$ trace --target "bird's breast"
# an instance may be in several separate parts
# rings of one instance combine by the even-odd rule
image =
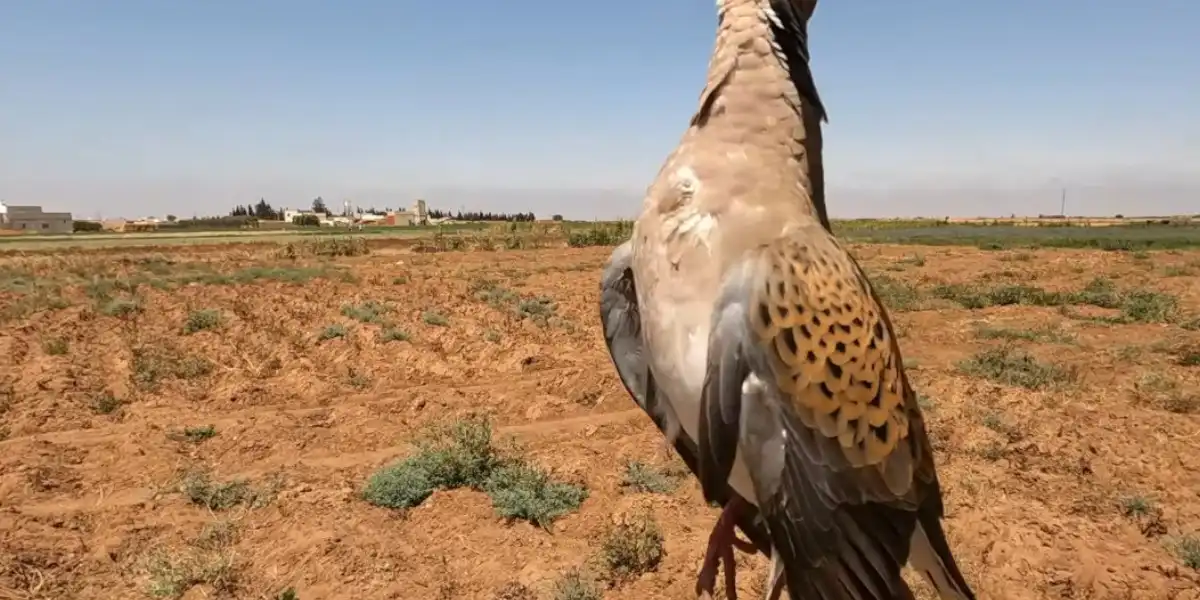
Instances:
[[[652,285],[640,288],[638,292],[647,294],[643,302],[653,305],[653,322],[643,324],[650,359],[656,380],[666,393],[686,433],[694,440],[698,434],[700,396],[705,377],[711,317],[719,282],[712,268],[713,261],[701,252],[679,253],[663,252],[654,258],[654,269],[658,274]]]
[[[700,396],[704,381],[707,362],[707,347],[709,328],[707,306],[691,302],[683,302],[676,304],[662,306],[661,319],[655,324],[644,327],[648,349],[656,381],[669,398],[685,432],[693,439],[698,437]]]

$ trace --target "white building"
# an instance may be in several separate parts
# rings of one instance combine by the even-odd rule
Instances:
[[[324,215],[318,215],[310,210],[288,209],[283,209],[284,216],[283,221],[287,223],[292,223],[296,217],[308,215],[315,215],[320,218],[324,218]]]

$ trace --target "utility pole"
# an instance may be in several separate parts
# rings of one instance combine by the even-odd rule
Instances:
[[[1066,199],[1066,189],[1064,186],[1061,190],[1060,211],[1060,215],[1066,217],[1065,207]]]

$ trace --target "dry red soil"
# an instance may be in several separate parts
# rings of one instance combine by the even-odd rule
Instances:
[[[694,480],[672,494],[627,493],[621,485],[625,461],[666,462],[661,435],[621,388],[604,348],[596,308],[598,276],[610,248],[420,254],[396,246],[328,264],[354,274],[353,280],[328,274],[296,283],[261,277],[229,282],[180,279],[180,272],[237,273],[264,266],[296,269],[256,247],[185,248],[0,258],[0,273],[11,282],[0,298],[8,317],[0,333],[0,599],[146,598],[155,560],[192,556],[215,524],[230,524],[221,555],[230,576],[227,586],[198,581],[182,597],[275,598],[290,586],[302,600],[488,598],[514,580],[550,600],[552,580],[595,555],[604,533],[620,515],[650,509],[664,530],[666,554],[658,569],[604,592],[606,600],[689,598],[715,512],[706,506]],[[1184,358],[1200,347],[1200,333],[1172,323],[1113,324],[1065,315],[1055,307],[1009,306],[979,309],[939,306],[894,313],[911,379],[924,396],[946,498],[948,537],[981,599],[1200,599],[1200,574],[1175,551],[1179,540],[1200,534],[1200,416],[1183,405],[1200,389],[1200,369]],[[485,493],[467,490],[437,492],[419,507],[403,513],[363,502],[360,494],[370,473],[411,451],[408,442],[424,425],[479,411],[490,413],[501,434],[512,434],[556,478],[584,483],[591,493],[580,510],[557,521],[550,531],[497,518]],[[1200,252],[1164,252],[1143,256],[1099,251],[985,251],[963,248],[856,246],[853,250],[870,271],[924,287],[942,283],[1024,283],[1052,290],[1078,289],[1100,274],[1122,286],[1174,294],[1182,313],[1200,316]],[[1011,341],[1039,358],[1077,370],[1072,384],[1035,391],[969,376],[955,366],[982,349],[1004,343],[975,335],[983,325],[1025,330],[1053,327],[1068,341]],[[271,490],[266,502],[218,512],[195,505],[178,491],[181,474],[200,468],[222,481],[240,478]],[[472,284],[481,279],[557,301],[556,322],[546,327],[476,299]],[[122,315],[87,294],[115,275],[141,279],[140,310]],[[342,316],[342,305],[372,300],[391,305],[390,320],[412,338],[384,343],[378,326]],[[61,282],[64,309],[20,309],[30,293],[12,281],[31,275],[43,282]],[[147,384],[147,355],[203,361],[209,368]],[[745,597],[758,595],[766,560],[742,555],[741,585]],[[184,334],[189,312],[220,310],[220,327]],[[1169,411],[1142,386],[1147,376],[1169,381],[1176,403]],[[180,429],[212,425],[216,435],[199,443],[179,437]],[[347,328],[345,337],[319,340],[321,331],[337,323]],[[429,325],[424,315],[433,310],[446,318],[446,326]],[[1145,498],[1144,510],[1130,512],[1130,498]]]

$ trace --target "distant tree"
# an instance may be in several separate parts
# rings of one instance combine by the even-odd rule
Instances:
[[[551,217],[553,221],[562,221],[564,217],[560,214],[555,214]]]
[[[275,210],[270,204],[266,202],[264,198],[260,198],[260,201],[254,206],[251,214],[261,220],[278,220],[282,218],[281,213]]]
[[[521,213],[498,213],[478,211],[459,211],[451,212],[430,207],[427,211],[428,218],[435,219],[453,218],[455,220],[471,221],[508,222],[531,222],[536,220],[536,216],[533,212]]]
[[[268,203],[264,199],[260,199],[258,203],[251,205],[237,205],[229,213],[229,217],[253,217],[260,220],[277,220],[282,219],[282,211],[277,211]],[[168,220],[173,220],[169,215]],[[198,220],[193,217],[192,221]]]
[[[313,200],[312,205],[312,211],[315,213],[319,213],[328,215],[328,210],[325,202],[322,197],[319,196]]]
[[[292,222],[295,225],[303,227],[320,227],[320,218],[315,214],[305,214],[293,217]]]
[[[81,221],[77,220],[73,222],[73,232],[97,232],[102,230],[102,223],[95,221]]]
[[[177,216],[172,214],[168,214],[165,219],[169,222],[173,223],[177,221],[178,220]]]

